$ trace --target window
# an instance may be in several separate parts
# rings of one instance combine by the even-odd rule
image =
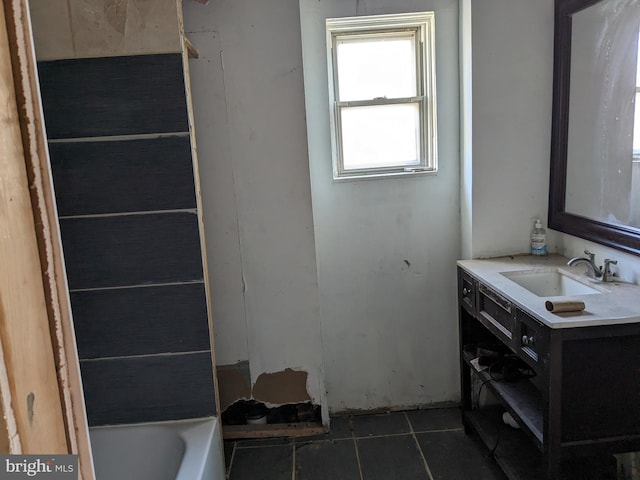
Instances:
[[[333,169],[335,179],[372,177],[437,171],[434,35],[434,12],[326,19],[327,37]]]

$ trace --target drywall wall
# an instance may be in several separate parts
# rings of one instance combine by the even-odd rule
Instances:
[[[458,373],[455,262],[459,255],[459,161],[458,5],[457,1],[387,1],[300,0],[309,150],[327,391],[330,408],[335,411],[382,408],[398,408],[457,400],[459,396]],[[438,175],[339,182],[332,181],[325,33],[325,18],[332,17],[396,13],[435,10],[439,167]]]
[[[216,300],[212,304],[212,315],[215,320],[216,354],[218,365],[232,365],[249,359],[247,340],[247,324],[245,316],[243,270],[233,167],[232,165],[230,127],[228,120],[225,91],[225,80],[221,39],[217,32],[211,29],[207,31],[189,32],[189,38],[197,46],[199,57],[189,62],[198,150],[202,195],[204,204],[203,219],[207,241],[210,284]],[[185,6],[188,23],[190,19],[190,7],[196,9],[196,17],[208,13],[212,6],[192,5],[188,2]],[[221,387],[224,391],[224,380]]]
[[[308,137],[311,155],[324,351],[329,402],[333,410],[425,402],[436,399],[417,392],[435,386],[443,398],[455,398],[455,304],[454,261],[458,254],[458,208],[457,139],[441,139],[441,171],[437,177],[340,184],[330,183],[330,156],[324,155],[326,139]],[[233,364],[255,355],[251,368],[264,363],[260,356],[290,356],[286,348],[275,352],[253,340],[257,301],[245,314],[243,274],[249,291],[262,287],[257,277],[243,270],[242,252],[254,261],[279,250],[254,231],[271,222],[278,228],[289,214],[298,215],[309,229],[309,215],[283,201],[284,209],[266,212],[261,204],[253,207],[268,215],[259,219],[251,209],[252,202],[263,202],[271,189],[286,189],[292,177],[304,183],[306,174],[298,169],[279,180],[264,171],[266,160],[278,173],[287,162],[274,153],[277,144],[294,142],[299,156],[304,154],[299,81],[279,83],[276,76],[298,43],[291,32],[299,26],[280,10],[292,4],[277,4],[273,14],[255,1],[231,5],[227,2],[203,7],[191,2],[184,4],[187,27],[200,52],[200,59],[191,62],[210,265],[215,301],[217,355],[220,364]],[[553,46],[553,1],[461,0],[463,56],[465,114],[464,153],[465,256],[485,256],[528,251],[531,222],[534,217],[547,218]],[[309,51],[318,58],[315,71],[304,65],[309,84],[326,90],[324,68],[325,45],[317,20],[331,5],[325,2],[301,2],[305,59]],[[436,28],[445,50],[438,60],[445,70],[457,69],[457,12],[445,10],[450,2],[434,2],[434,8],[442,8],[453,32],[447,34],[438,18]],[[439,80],[438,86],[448,102],[439,98],[439,112],[448,129],[440,128],[441,135],[456,137],[457,83]],[[589,243],[549,231],[550,247],[570,255]],[[640,259],[589,244],[594,250],[622,260],[630,278],[640,274]],[[345,14],[389,12],[382,4],[369,2],[341,2]],[[266,326],[284,342],[295,338],[296,331],[270,322]],[[320,334],[314,329],[314,346],[303,363],[321,363],[317,359]],[[266,125],[265,115],[281,124],[286,114],[294,115],[300,125]],[[323,98],[307,98],[307,110],[327,108]],[[436,220],[430,210],[433,204],[449,212]],[[281,286],[282,272],[297,273],[279,266],[274,281]],[[309,123],[323,124],[309,112]],[[300,239],[308,249],[309,232]],[[422,276],[412,275],[405,260]],[[240,228],[237,221],[258,223]],[[274,106],[273,96],[283,104]],[[254,382],[261,372],[253,371]],[[308,280],[306,272],[296,274]],[[289,69],[300,68],[294,61]],[[432,7],[421,2],[420,9]]]
[[[472,33],[471,0],[459,0],[460,33],[459,38],[460,44],[459,48],[460,60],[460,149],[461,160],[460,183],[461,258],[472,258],[473,192],[473,182],[472,119],[473,105],[472,90],[473,86],[472,55]]]
[[[468,5],[471,9],[472,89],[472,137],[471,141],[472,173],[472,195],[471,256],[475,258],[528,252],[533,218],[547,219],[552,93],[553,49],[553,0],[513,0],[475,0]],[[556,250],[556,235],[550,231],[547,239],[550,251]],[[467,68],[462,75],[471,75]]]
[[[313,402],[326,407],[322,356],[318,288],[306,137],[299,14],[296,0],[277,0],[266,2],[255,0],[225,0],[202,5],[191,1],[184,4],[185,31],[199,52],[199,58],[190,61],[190,67],[209,264],[212,287],[218,365],[227,365],[248,360],[252,385],[262,375],[290,369],[307,373],[307,390]]]

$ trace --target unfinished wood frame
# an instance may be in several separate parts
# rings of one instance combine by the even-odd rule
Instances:
[[[4,415],[8,422],[10,453],[75,453],[79,455],[79,479],[90,480],[94,477],[82,389],[51,175],[35,63],[35,55],[27,0],[6,0],[3,4],[0,45],[1,81],[3,104],[16,106],[1,114],[4,127],[0,132],[2,138],[0,208],[3,213],[0,225],[0,256],[3,266],[0,278],[1,331],[0,337],[6,377],[0,378]]]
[[[198,58],[198,53],[195,47],[187,37],[185,32],[182,5],[182,0],[177,0],[177,16],[181,42],[181,49],[183,60],[183,71],[185,83],[185,92],[188,108],[189,133],[190,137],[193,167],[194,181],[195,186],[198,217],[198,224],[201,242],[202,263],[204,283],[206,287],[207,316],[208,322],[215,397],[215,409],[218,416],[222,413],[218,384],[217,365],[215,349],[214,320],[212,314],[211,294],[206,245],[206,239],[203,216],[203,206],[196,139],[193,109],[193,99],[190,81],[189,64],[189,58]]]
[[[292,437],[304,437],[316,435],[321,435],[327,433],[328,429],[315,422],[295,422],[297,423],[254,425],[230,425],[224,427],[224,436],[225,440],[232,440],[252,438]]]

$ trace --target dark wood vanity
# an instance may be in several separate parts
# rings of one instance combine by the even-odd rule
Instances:
[[[585,297],[587,308],[577,315],[563,314],[556,326],[540,308],[544,300],[528,294],[525,290],[502,281],[498,271],[518,261],[518,257],[509,257],[486,276],[481,265],[492,260],[462,261],[458,263],[459,330],[463,424],[467,433],[475,432],[480,436],[510,479],[554,479],[615,478],[615,453],[640,450],[640,323],[633,321],[632,313],[625,310],[619,321],[603,318],[601,314],[609,300],[624,310],[633,293],[630,285],[619,287],[627,290],[623,298],[613,293]],[[479,352],[502,351],[502,358],[520,364],[515,380],[496,362],[481,371],[471,363],[477,356]],[[520,428],[516,430],[502,421],[503,412],[509,412]],[[490,391],[496,402],[479,402],[483,388]]]

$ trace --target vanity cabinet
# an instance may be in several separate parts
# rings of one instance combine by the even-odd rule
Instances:
[[[491,284],[459,262],[458,271],[459,329],[463,425],[467,433],[475,432],[480,436],[510,479],[616,479],[615,453],[640,450],[640,322],[627,322],[622,324],[577,322],[574,328],[566,321],[556,327],[528,308],[510,290],[508,295],[498,286]],[[519,430],[506,425],[501,417],[507,411],[518,424]],[[491,391],[492,402],[481,401],[484,389]],[[501,352],[501,361],[492,362],[490,352]],[[516,364],[520,367],[515,372],[503,369]],[[484,355],[483,366],[478,365],[479,354]],[[571,314],[565,314],[562,319],[571,319]],[[588,309],[580,315],[588,318]]]

